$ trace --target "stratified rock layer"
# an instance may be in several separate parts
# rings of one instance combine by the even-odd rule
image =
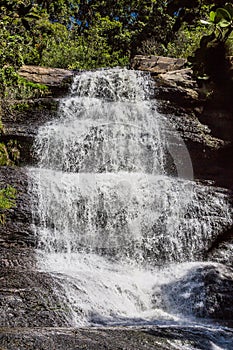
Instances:
[[[70,70],[57,68],[49,68],[36,66],[24,65],[19,69],[19,75],[29,81],[39,84],[47,85],[54,94],[58,95],[68,89],[73,76],[74,72]]]
[[[180,58],[174,58],[158,56],[148,56],[138,55],[133,58],[131,65],[132,69],[143,70],[149,71],[149,72],[158,74],[159,73],[164,73],[170,71],[172,71],[183,68],[187,61],[186,59]]]

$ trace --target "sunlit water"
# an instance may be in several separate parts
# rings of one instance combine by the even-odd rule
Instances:
[[[41,269],[56,275],[64,289],[71,316],[70,323],[77,326],[127,324],[151,324],[161,321],[188,322],[175,306],[164,305],[163,287],[181,279],[191,270],[208,263],[196,262],[221,230],[232,222],[232,210],[223,192],[195,184],[192,180],[192,168],[190,158],[183,142],[164,118],[157,110],[150,77],[139,72],[120,69],[110,69],[101,71],[81,73],[75,77],[69,96],[61,100],[57,118],[39,129],[34,148],[38,159],[38,167],[29,169],[32,180],[32,194],[37,200],[34,210],[35,233],[38,241],[38,263]],[[189,322],[196,322],[190,311]]]

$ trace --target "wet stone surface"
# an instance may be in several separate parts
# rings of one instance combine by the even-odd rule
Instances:
[[[4,225],[0,225],[0,247],[6,247],[4,248],[15,246],[19,247],[26,246],[35,246],[35,239],[31,225],[32,221],[31,204],[31,197],[29,192],[28,183],[28,178],[26,169],[22,168],[14,167],[0,167],[0,182],[1,188],[5,188],[7,185],[11,185],[17,190],[16,201],[16,205],[6,212],[6,219]]]
[[[37,329],[19,328],[12,329],[6,328],[0,328],[0,342],[2,349],[13,350],[23,350],[27,349],[34,350],[69,350],[78,349],[95,350],[99,349],[114,350],[165,350],[186,349],[188,348],[200,350],[210,350],[218,346],[224,346],[224,349],[228,350],[232,349],[233,343],[233,334],[231,330],[218,331],[214,331],[209,328],[197,327],[161,326],[154,326],[152,327],[140,327],[131,328],[127,327],[78,329],[72,328],[55,328],[51,329],[35,328]]]
[[[233,287],[233,269],[229,268],[222,264],[210,264],[208,265],[199,267],[195,267],[188,272],[182,279],[166,285],[162,288],[162,292],[161,294],[163,299],[164,307],[177,312],[181,315],[194,316],[201,318],[224,320],[232,320],[233,312],[232,306],[233,304],[233,297],[232,293]],[[154,295],[155,301],[156,299],[156,295]]]

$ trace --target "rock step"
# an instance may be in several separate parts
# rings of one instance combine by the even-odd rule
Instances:
[[[29,65],[23,65],[19,70],[19,75],[29,81],[38,84],[42,84],[48,86],[50,91],[52,92],[53,96],[57,96],[64,95],[68,90],[73,76],[75,72],[71,70],[58,68],[54,68],[44,67]]]
[[[18,268],[7,268],[1,269],[0,274],[0,327],[30,327],[28,326],[37,327],[41,326],[45,327],[70,326],[68,319],[71,319],[69,307],[67,305],[63,290],[58,282],[50,275],[44,272],[33,270],[28,270],[22,269]]]
[[[207,327],[198,327],[161,326],[154,326],[152,327],[122,327],[74,328],[0,328],[0,342],[1,350],[23,350],[27,349],[46,350],[71,350],[75,349],[84,350],[124,350],[169,350],[182,349],[190,346],[194,349],[205,350],[215,348],[214,345],[219,346],[224,346],[224,349],[229,350],[233,348],[233,332],[227,329],[214,331]]]

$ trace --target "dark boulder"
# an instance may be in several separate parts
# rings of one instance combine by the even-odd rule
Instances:
[[[180,279],[165,285],[161,288],[162,301],[164,308],[175,313],[190,316],[205,318],[224,320],[233,320],[233,269],[224,265],[215,263],[198,264],[192,268]],[[154,298],[156,303],[157,297],[155,293]]]

